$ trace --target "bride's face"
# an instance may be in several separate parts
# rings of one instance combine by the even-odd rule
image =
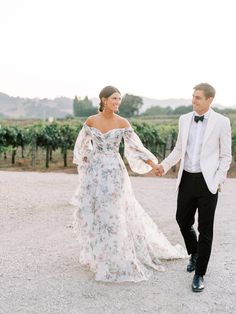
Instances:
[[[119,108],[121,101],[121,95],[117,92],[113,93],[112,95],[105,99],[104,104],[105,102],[105,109],[112,110],[110,111],[116,112],[120,109]]]

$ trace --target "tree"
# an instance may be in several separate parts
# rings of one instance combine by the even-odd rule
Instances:
[[[169,115],[173,114],[173,110],[170,106],[166,107],[156,106],[154,106],[149,108],[142,114],[144,115],[151,116],[155,115],[153,116],[164,115]]]
[[[6,153],[7,150],[10,150],[12,154],[12,164],[15,164],[15,160],[17,151],[17,148],[20,146],[22,150],[22,156],[23,158],[23,154],[25,139],[25,133],[22,128],[15,126],[9,126],[2,129],[1,127],[0,132],[0,153],[2,152]]]
[[[123,98],[120,105],[119,109],[121,116],[129,117],[136,116],[139,114],[139,111],[141,107],[143,104],[143,100],[141,97],[132,95],[126,94]]]
[[[73,110],[74,116],[79,116],[79,101],[77,96],[76,95],[73,101]]]
[[[192,109],[193,111],[192,106],[180,106],[174,109],[173,114],[181,115],[192,111]]]
[[[64,166],[67,167],[67,153],[68,149],[73,150],[74,145],[76,136],[77,136],[77,129],[75,126],[71,125],[68,123],[61,123],[59,126],[60,133],[59,146],[61,149],[61,150],[63,157],[64,162]],[[80,127],[82,127],[82,123],[79,123]]]
[[[77,96],[75,96],[73,103],[73,108],[75,117],[76,116],[83,117],[87,117],[89,116],[97,113],[97,108],[93,106],[93,104],[91,100],[86,96],[85,97],[83,100],[79,100]]]

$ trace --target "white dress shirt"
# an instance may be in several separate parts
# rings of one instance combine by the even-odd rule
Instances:
[[[190,127],[187,145],[185,158],[184,165],[184,170],[188,172],[194,173],[201,172],[200,161],[200,157],[201,151],[204,135],[206,128],[210,112],[209,113],[209,109],[204,115],[204,120],[197,123],[194,120],[194,116],[199,114],[195,113],[193,116],[192,121]]]

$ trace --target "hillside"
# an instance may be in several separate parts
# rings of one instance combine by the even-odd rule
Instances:
[[[46,99],[48,98],[41,99],[37,98],[29,99],[31,98],[12,97],[2,93],[0,93],[0,116],[10,118],[39,118],[44,119],[51,116],[57,118],[62,118],[69,114],[72,114],[72,108],[73,100],[69,98],[63,97],[52,99]]]
[[[13,97],[6,94],[0,92],[0,118],[13,118],[11,119],[32,118],[45,119],[49,117],[59,118],[63,118],[69,115],[73,115],[73,99],[66,97],[58,97],[53,99],[43,98],[44,99],[36,98],[29,98]],[[191,99],[165,99],[161,100],[140,96],[143,100],[143,105],[140,111],[142,113],[149,108],[155,106],[166,107],[170,107],[174,109],[180,106],[187,106],[191,105]],[[95,107],[97,107],[99,102],[98,98],[91,98],[92,101]],[[219,108],[225,108],[219,105],[215,105]]]

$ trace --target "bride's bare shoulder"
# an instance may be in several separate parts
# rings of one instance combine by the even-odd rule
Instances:
[[[89,116],[85,122],[85,124],[86,124],[91,127],[93,127],[98,118],[99,114],[94,114],[96,115]]]
[[[131,127],[130,122],[126,119],[122,117],[119,116],[119,118],[118,116],[120,128],[126,128]]]

